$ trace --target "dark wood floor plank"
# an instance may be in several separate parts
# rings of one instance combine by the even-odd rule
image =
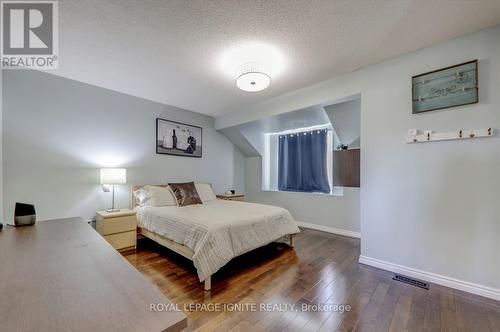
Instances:
[[[453,294],[445,292],[440,292],[441,317],[441,324],[443,332],[453,332],[458,330],[456,311],[455,298]]]
[[[358,283],[356,287],[351,290],[346,298],[342,302],[345,304],[350,306],[350,311],[347,311],[341,314],[340,320],[341,322],[337,329],[340,331],[352,331],[358,324],[363,311],[374,293],[380,281],[369,269],[361,269],[363,276],[360,283]]]
[[[469,324],[468,323],[468,328],[472,328],[475,331],[490,331],[491,329],[490,323],[486,311],[485,311],[482,303],[467,303],[467,316]]]
[[[417,332],[422,331],[424,326],[425,310],[425,306],[426,300],[428,293],[428,291],[422,288],[414,287],[412,291],[412,301],[409,314],[409,319],[406,328],[409,332]]]
[[[391,322],[390,321],[389,330],[391,332],[397,332],[406,330],[407,325],[410,317],[410,313],[412,301],[413,291],[412,286],[403,284],[401,286],[401,290],[396,306],[394,315]]]
[[[390,287],[384,299],[384,301],[380,309],[380,314],[379,314],[375,328],[376,331],[388,331],[396,313],[397,304],[402,292],[408,285],[397,281],[391,280]]]
[[[126,259],[153,282],[173,301],[181,306],[198,303],[207,304],[221,303],[238,304],[250,303],[261,304],[293,304],[297,310],[304,304],[349,304],[353,309],[349,312],[303,312],[299,310],[279,312],[275,311],[185,311],[188,317],[188,331],[389,331],[500,331],[500,302],[433,284],[429,291],[391,280],[393,273],[357,263],[360,252],[359,240],[317,231],[304,229],[297,237],[294,250],[285,244],[274,243],[235,259],[213,276],[212,290],[206,293],[199,282],[192,262],[146,239],[140,240],[137,251],[124,253]]]
[[[482,305],[488,317],[489,322],[491,330],[494,331],[500,331],[500,310],[494,306],[488,304],[484,304]]]
[[[424,323],[424,327],[426,331],[437,331],[441,329],[441,311],[440,298],[440,294],[439,290],[434,290],[431,288],[426,299],[425,308]]]

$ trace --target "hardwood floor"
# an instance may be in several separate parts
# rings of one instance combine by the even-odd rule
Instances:
[[[359,240],[317,231],[304,229],[296,238],[295,251],[285,244],[274,243],[237,258],[212,277],[212,290],[208,292],[203,291],[203,284],[198,282],[195,269],[190,261],[146,239],[139,240],[137,252],[124,253],[125,258],[159,287],[163,293],[182,308],[188,316],[188,331],[391,331],[500,331],[500,302],[437,285],[431,285],[429,291],[392,280],[392,273],[357,263],[360,247]],[[327,311],[301,311],[302,304],[349,304],[352,310],[343,312]],[[246,305],[246,311],[236,311],[227,306],[225,311],[209,311],[209,306],[196,310],[188,305],[217,303],[221,306],[235,304]],[[273,305],[295,304],[297,310],[275,311],[259,311],[260,304]],[[252,303],[258,308],[252,312]]]

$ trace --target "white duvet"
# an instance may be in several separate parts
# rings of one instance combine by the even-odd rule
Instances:
[[[201,282],[213,274],[233,258],[269,243],[287,234],[292,234],[300,232],[290,213],[285,209],[274,206],[235,201],[213,200],[201,204],[182,207],[173,206],[163,207],[153,207],[149,206],[136,208],[139,226],[149,231],[186,246],[194,252],[193,262]]]

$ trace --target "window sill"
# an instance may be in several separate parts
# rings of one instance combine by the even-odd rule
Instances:
[[[296,194],[313,195],[334,196],[343,197],[344,195],[344,187],[334,187],[334,188],[333,192],[328,193],[314,192],[309,192],[289,191],[285,191],[266,189],[262,189],[263,192],[268,192],[285,193]]]

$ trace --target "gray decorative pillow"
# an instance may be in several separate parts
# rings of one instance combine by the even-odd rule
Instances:
[[[177,201],[178,206],[183,206],[197,204],[203,204],[196,189],[194,182],[189,182],[187,183],[169,183],[170,188],[172,191]]]

